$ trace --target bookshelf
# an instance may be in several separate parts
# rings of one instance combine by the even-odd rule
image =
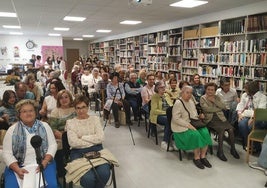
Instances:
[[[160,71],[165,74],[171,72],[175,73],[178,80],[185,80],[190,81],[191,76],[196,73],[200,74],[203,83],[214,81],[218,84],[221,77],[227,77],[231,78],[231,86],[242,91],[244,82],[251,80],[260,80],[261,91],[267,92],[267,13],[261,13],[259,14],[251,15],[205,23],[202,23],[190,26],[173,28],[168,30],[154,32],[108,41],[93,43],[89,45],[90,54],[94,55],[106,62],[111,66],[116,63],[120,63],[125,70],[129,64],[134,65],[136,70],[144,68],[150,71]]]
[[[177,29],[173,29],[169,30],[169,40],[168,54],[169,66],[169,71],[173,72],[178,80],[181,80],[181,76],[182,58],[182,28],[175,28]]]

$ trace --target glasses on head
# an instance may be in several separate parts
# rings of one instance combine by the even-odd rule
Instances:
[[[80,110],[85,109],[88,107],[86,106],[82,106],[80,107],[76,107],[76,110]]]

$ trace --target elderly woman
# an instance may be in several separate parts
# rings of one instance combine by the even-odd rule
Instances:
[[[154,87],[155,94],[151,96],[151,100],[150,119],[151,123],[157,124],[164,125],[164,137],[162,142],[161,143],[161,148],[165,150],[167,149],[167,143],[171,133],[170,125],[169,125],[166,114],[166,111],[168,107],[173,105],[173,101],[170,99],[169,95],[165,93],[165,85],[163,81],[160,81],[155,84],[155,89]],[[155,127],[151,130],[155,132]],[[172,146],[170,149],[171,150],[173,150]]]
[[[212,166],[206,158],[206,154],[208,146],[212,144],[208,129],[205,127],[197,129],[190,123],[190,118],[197,119],[204,119],[204,114],[198,115],[196,108],[195,103],[192,99],[192,94],[193,90],[191,86],[184,86],[181,91],[181,98],[175,102],[172,112],[172,116],[171,127],[174,134],[174,140],[177,147],[183,150],[194,150],[194,157],[193,162],[198,168],[203,169],[206,167],[211,168]]]
[[[25,82],[27,86],[27,90],[33,93],[35,97],[35,106],[38,107],[39,105],[39,103],[41,99],[41,90],[37,84],[36,83],[35,75],[34,74],[31,74],[27,75],[27,76],[25,80]]]
[[[74,119],[67,120],[66,127],[67,135],[70,147],[71,147],[70,157],[72,161],[79,158],[83,157],[84,154],[91,151],[99,151],[103,149],[102,143],[104,139],[104,133],[101,124],[99,116],[88,116],[89,104],[89,99],[85,96],[78,96],[74,102],[74,106],[76,110],[77,115]],[[80,180],[81,187],[100,188],[104,188],[110,176],[110,165],[106,163],[95,167],[98,177],[96,175],[93,169],[91,169],[82,176]]]
[[[11,125],[17,121],[17,114],[15,109],[15,105],[17,101],[16,99],[16,95],[14,91],[10,90],[6,90],[3,95],[2,105],[0,108],[0,129],[5,129],[6,131],[9,127]]]
[[[57,187],[56,172],[56,166],[53,158],[57,148],[57,145],[52,131],[50,127],[47,123],[40,121],[36,119],[36,113],[34,105],[34,101],[30,100],[21,100],[16,104],[16,108],[18,115],[19,121],[11,126],[8,130],[4,139],[3,146],[3,157],[6,164],[8,168],[5,169],[5,187],[20,187],[18,182],[23,181],[24,175],[28,173],[27,167],[33,165],[37,166],[36,159],[35,151],[30,143],[32,136],[38,135],[42,138],[42,142],[40,148],[42,160],[41,163],[43,167],[44,171],[44,178],[48,185],[45,187],[49,188],[53,188]],[[39,172],[39,167],[37,167],[36,171]]]
[[[205,116],[204,122],[208,124],[206,125],[211,128],[213,130],[215,130],[218,135],[218,146],[217,157],[223,161],[227,161],[227,159],[224,154],[223,151],[223,144],[224,134],[227,130],[229,137],[227,140],[231,147],[230,153],[234,158],[238,159],[240,158],[235,148],[234,137],[234,133],[233,128],[227,120],[225,116],[223,110],[227,108],[226,107],[224,103],[220,97],[216,95],[217,85],[214,83],[207,83],[205,86],[205,95],[203,95],[200,99],[200,104],[202,109]]]
[[[132,125],[132,123],[130,119],[130,106],[128,102],[129,101],[124,100],[125,98],[125,93],[124,89],[123,84],[118,82],[119,76],[119,74],[115,72],[113,73],[112,73],[110,77],[111,81],[107,86],[107,101],[104,107],[104,116],[107,120],[108,119],[109,111],[112,109],[113,114],[115,122],[115,127],[117,128],[121,127],[120,126],[118,115],[118,112],[121,107],[123,107],[125,112],[126,119],[126,123],[130,125]]]

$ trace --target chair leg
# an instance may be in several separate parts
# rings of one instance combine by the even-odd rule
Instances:
[[[169,152],[169,148],[171,141],[171,140],[173,136],[173,132],[168,139],[167,152]]]
[[[117,187],[116,184],[115,169],[113,168],[115,168],[113,164],[112,167],[112,178],[113,184],[113,188],[116,188]]]
[[[248,138],[247,146],[246,159],[247,164],[249,161],[250,150],[251,146],[250,143],[250,139]],[[253,144],[252,145],[253,147]]]
[[[148,133],[147,137],[149,138],[150,137],[151,127],[151,123],[149,121],[148,126]]]
[[[180,161],[182,161],[182,154],[181,149],[178,150],[179,156]]]
[[[155,125],[154,124],[155,128],[155,135],[156,145],[158,145],[158,139],[157,126]]]
[[[213,145],[209,145],[208,148],[209,146],[210,154],[213,155]]]

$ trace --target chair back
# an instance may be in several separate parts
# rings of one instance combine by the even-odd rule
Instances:
[[[172,116],[172,112],[173,106],[171,106],[167,108],[166,112],[167,118],[169,125],[171,125]]]
[[[262,109],[258,108],[254,110],[254,115],[255,121],[267,121],[267,109]]]
[[[67,160],[70,155],[70,147],[67,136],[67,132],[64,132],[62,135],[62,148],[65,159],[67,158]]]

